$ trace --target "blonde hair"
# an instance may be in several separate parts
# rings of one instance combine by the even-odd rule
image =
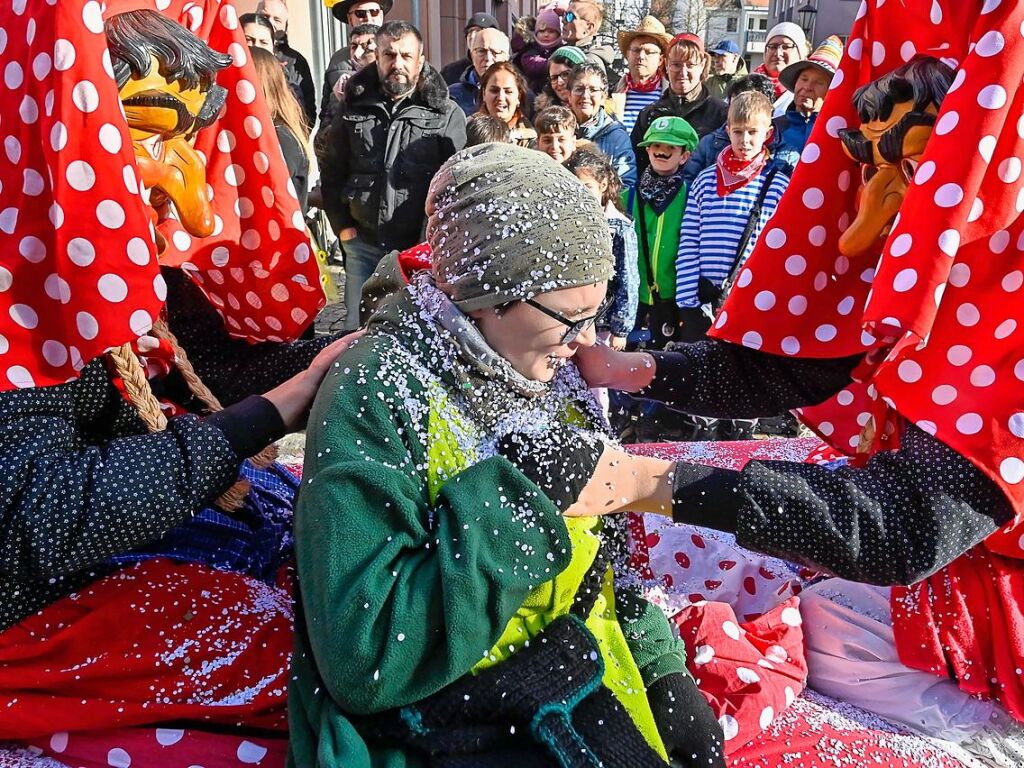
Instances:
[[[269,51],[250,47],[249,51],[262,87],[264,95],[274,121],[282,123],[294,136],[309,158],[310,152],[307,140],[310,130],[301,107],[289,87],[285,78],[283,68],[277,58]]]
[[[711,62],[711,56],[704,50],[694,43],[688,40],[679,40],[665,51],[663,66],[667,68],[669,58],[674,51],[678,51],[684,64],[696,63],[703,59],[703,67],[702,82],[707,79],[710,72]]]
[[[603,24],[604,18],[604,8],[603,3],[598,0],[572,0],[570,5],[575,5],[584,6],[588,8],[596,14],[596,19],[593,20],[599,28]]]
[[[765,118],[770,124],[773,113],[773,105],[766,95],[758,91],[745,91],[734,96],[729,103],[727,122],[731,125],[736,124],[748,124],[759,118]]]

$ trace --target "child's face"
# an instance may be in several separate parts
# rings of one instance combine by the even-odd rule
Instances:
[[[728,122],[728,131],[733,152],[737,158],[743,161],[750,161],[761,152],[767,139],[771,124],[770,119],[766,114],[755,118],[748,122]]]
[[[538,149],[547,154],[557,162],[563,163],[572,155],[576,148],[576,137],[572,132],[563,129],[557,132],[538,134],[537,143]]]
[[[669,176],[677,172],[679,168],[689,157],[690,153],[682,147],[659,143],[655,143],[646,147],[652,170],[659,175]]]
[[[586,170],[580,170],[575,173],[580,181],[597,199],[603,206],[604,196],[607,190],[607,185],[602,183]]]
[[[560,40],[560,29],[538,26],[534,32],[535,38],[539,44],[546,47],[552,45]]]

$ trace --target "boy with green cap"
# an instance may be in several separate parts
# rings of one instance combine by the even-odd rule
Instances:
[[[638,148],[645,148],[651,164],[643,173],[636,187],[628,192],[627,206],[634,220],[638,238],[640,286],[637,327],[650,329],[651,336],[648,347],[660,349],[677,338],[679,326],[675,298],[676,262],[681,224],[687,200],[687,187],[683,179],[683,167],[698,142],[698,135],[688,122],[681,117],[667,116],[653,120]]]

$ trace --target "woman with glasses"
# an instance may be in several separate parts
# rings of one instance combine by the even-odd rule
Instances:
[[[606,110],[607,83],[603,68],[588,62],[574,68],[569,79],[569,106],[578,121],[577,138],[589,140],[602,152],[609,157],[624,186],[629,187],[635,185],[637,177],[636,160],[628,132],[620,122],[609,115]]]
[[[527,104],[527,86],[524,76],[509,62],[498,62],[487,69],[481,79],[480,88],[480,106],[477,114],[485,114],[499,119],[507,125],[511,132],[510,141],[524,147],[529,146],[537,137],[537,133],[522,111]]]
[[[807,58],[808,43],[804,31],[794,22],[781,22],[768,31],[764,55],[764,62],[753,71],[771,78],[775,89],[774,117],[782,116],[792,102],[793,95],[779,79],[781,71],[790,65]]]
[[[562,46],[556,50],[548,60],[547,69],[547,81],[535,101],[535,112],[538,113],[545,108],[553,106],[568,106],[569,97],[568,82],[572,69],[576,66],[585,62],[586,58],[582,50],[573,46]]]
[[[380,301],[363,339],[329,371],[311,416],[295,534],[300,590],[290,693],[291,765],[331,767],[576,765],[582,748],[591,764],[619,768],[653,768],[666,765],[721,766],[721,730],[684,666],[683,647],[660,612],[619,579],[624,531],[618,519],[592,517],[598,501],[580,497],[613,464],[630,467],[630,456],[605,444],[602,417],[570,359],[594,342],[613,264],[610,241],[600,204],[569,172],[540,152],[494,142],[463,150],[436,174],[427,203],[429,248],[396,256],[376,277],[392,274],[397,290]]]

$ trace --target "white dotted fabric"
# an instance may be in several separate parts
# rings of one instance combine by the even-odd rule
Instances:
[[[894,446],[899,437],[898,416],[908,418],[972,460],[998,482],[1019,511],[1024,507],[1024,348],[1015,331],[1024,321],[1024,218],[1024,109],[1024,90],[1018,88],[1024,74],[1024,6],[1004,0],[979,3],[944,0],[870,1],[862,4],[844,58],[787,193],[760,240],[717,321],[712,335],[774,354],[830,358],[875,350],[853,375],[858,381],[821,406],[803,410],[800,416],[834,447],[849,454]],[[958,71],[912,185],[881,253],[852,260],[838,253],[838,239],[855,216],[860,168],[843,154],[837,131],[860,124],[851,99],[857,88],[897,68],[918,54],[938,57]],[[1017,533],[988,540],[996,551],[1024,557]],[[772,312],[759,310],[770,294]]]
[[[198,136],[196,147],[208,161],[208,180],[217,222],[214,236],[199,241],[189,236],[176,221],[164,225],[168,248],[161,263],[183,266],[222,314],[231,335],[253,341],[294,338],[308,323],[322,303],[316,266],[267,108],[259,91],[234,9],[230,2],[166,0],[100,3],[95,0],[43,0],[30,4],[17,0],[0,0],[0,279],[0,389],[54,384],[73,378],[86,362],[107,349],[147,333],[167,293],[159,272],[149,214],[140,195],[140,183],[103,33],[103,20],[110,15],[143,7],[158,10],[182,23],[218,50],[229,52],[234,62],[217,79],[229,92],[224,116]]]

